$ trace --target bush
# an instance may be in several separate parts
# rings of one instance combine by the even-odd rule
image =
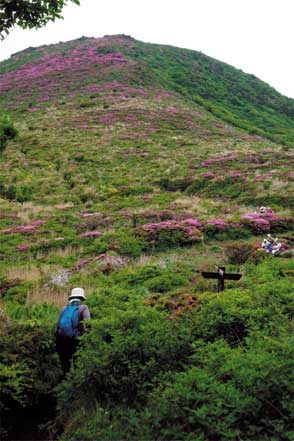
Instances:
[[[251,255],[255,252],[256,248],[254,245],[248,244],[244,244],[237,242],[232,242],[228,244],[226,244],[224,249],[229,263],[236,264],[242,264],[246,262]]]
[[[189,179],[181,178],[183,179],[174,179],[172,180],[168,177],[164,177],[159,181],[159,185],[162,190],[174,192],[177,191],[183,191],[187,189],[190,185],[190,183]]]
[[[7,433],[10,439],[18,439],[22,434],[22,430],[27,430],[28,421],[35,420],[35,425],[41,423],[42,419],[46,421],[51,417],[54,404],[53,389],[61,373],[53,346],[55,329],[50,325],[34,320],[23,323],[13,323],[9,321],[2,324],[0,331],[1,339],[0,351],[1,389],[1,400],[0,404],[1,412],[2,433]],[[17,419],[18,425],[14,425]]]
[[[227,240],[240,239],[249,237],[251,235],[249,230],[245,228],[240,226],[234,227],[228,225],[224,228],[220,228],[216,225],[210,224],[208,224],[204,226],[204,230],[205,238],[209,239],[213,239],[221,241]]]
[[[17,131],[13,124],[7,115],[5,115],[0,118],[0,154],[5,148],[8,140],[16,137],[18,132]]]
[[[4,299],[7,301],[11,301],[22,304],[25,304],[27,297],[28,290],[33,286],[28,282],[27,282],[20,285],[12,287],[5,292]]]
[[[18,202],[24,202],[30,200],[32,196],[30,188],[26,185],[25,184],[21,185],[18,187],[13,184],[9,185],[8,187],[4,185],[4,183],[2,179],[0,182],[0,196],[1,196],[8,199],[9,200],[15,200]]]
[[[129,268],[119,274],[115,276],[114,281],[122,283],[126,282],[132,286],[138,286],[142,285],[147,281],[151,279],[163,275],[164,270],[158,266],[154,265],[147,265],[142,267],[135,270]]]
[[[118,243],[117,251],[121,254],[123,255],[127,255],[132,257],[136,257],[140,256],[145,249],[146,249],[148,245],[146,241],[142,237],[133,235],[132,236],[131,232],[121,232],[115,236]]]
[[[198,179],[193,182],[188,186],[186,191],[188,195],[189,194],[197,194],[201,192],[201,190],[202,190],[210,184],[209,180],[204,178],[202,179]]]
[[[177,246],[181,246],[201,242],[202,238],[202,233],[199,231],[198,226],[195,226],[187,224],[183,221],[170,220],[164,222],[148,224],[138,227],[137,231],[138,235],[142,236],[150,245],[159,249],[164,249],[168,247]]]
[[[112,314],[97,321],[92,321],[91,330],[83,339],[83,349],[80,353],[77,364],[77,370],[72,372],[71,378],[59,388],[59,408],[61,412],[70,412],[77,403],[80,408],[83,404],[88,408],[95,404],[97,399],[105,404],[113,402],[130,405],[146,395],[152,381],[162,372],[180,365],[189,352],[189,334],[186,329],[177,330],[173,323],[164,319],[164,315],[158,311],[139,306],[130,306],[124,311],[117,310],[115,314]],[[85,384],[89,392],[85,395]]]
[[[148,280],[144,283],[144,286],[148,288],[149,290],[157,292],[161,292],[161,293],[170,291],[174,288],[181,286],[183,286],[187,284],[187,279],[184,277],[180,275],[171,273],[167,273]]]
[[[294,381],[291,324],[294,308],[291,283],[285,278],[279,279],[281,263],[272,259],[257,266],[247,263],[246,270],[250,290],[227,290],[221,295],[208,293],[199,295],[200,305],[188,314],[179,314],[177,322],[166,320],[164,313],[130,303],[122,312],[103,314],[103,306],[99,308],[100,319],[93,324],[90,334],[85,337],[77,368],[59,388],[59,413],[61,421],[69,420],[61,440],[76,441],[81,439],[91,441],[99,435],[99,440],[126,440],[142,439],[150,441],[155,439],[219,441],[234,440],[241,437],[249,441],[277,439],[292,441],[293,392],[289,385]],[[262,274],[267,282],[261,285],[255,284]],[[112,302],[115,292],[107,298]],[[254,293],[251,285],[255,280]]]
[[[247,440],[276,439],[291,440],[293,433],[291,426],[293,392],[290,391],[287,385],[293,374],[290,361],[294,354],[289,339],[280,336],[273,347],[271,342],[265,341],[248,340],[249,347],[245,353],[241,348],[231,349],[224,341],[219,341],[206,348],[200,349],[197,357],[198,365],[189,368],[184,372],[169,376],[163,388],[163,384],[152,393],[152,399],[139,416],[137,413],[137,421],[133,418],[130,423],[130,430],[134,439],[139,433],[139,427],[143,428],[141,435],[143,439],[163,439],[180,440],[195,439],[204,441],[227,440],[237,440],[240,435]]]

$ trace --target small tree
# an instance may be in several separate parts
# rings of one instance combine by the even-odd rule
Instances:
[[[5,149],[7,141],[10,139],[12,139],[17,135],[17,131],[13,124],[8,117],[9,116],[4,115],[0,117],[0,153]]]
[[[241,264],[245,263],[254,252],[256,248],[253,244],[240,243],[236,241],[236,242],[227,243],[225,247],[225,253],[228,259],[228,262],[234,264]]]
[[[63,8],[69,1],[78,5],[80,4],[78,0],[10,0],[0,0],[0,39],[4,39],[15,25],[17,25],[24,29],[31,28],[39,28],[46,25],[49,21],[53,21],[57,18],[63,18],[61,14]]]

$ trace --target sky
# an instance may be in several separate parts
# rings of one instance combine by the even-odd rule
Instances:
[[[294,0],[106,0],[80,0],[81,5],[68,4],[63,11],[64,19],[55,21],[38,30],[23,30],[16,27],[0,45],[0,61],[8,58],[12,54],[31,46],[37,46],[71,40],[84,36],[91,37],[101,37],[105,35],[124,34],[145,42],[164,44],[196,50],[256,76],[270,85],[284,95],[294,99]]]

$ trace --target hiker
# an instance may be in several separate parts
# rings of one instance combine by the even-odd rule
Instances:
[[[267,246],[266,244],[265,248],[268,253],[271,253],[273,248],[274,242],[274,240],[270,234],[268,234],[267,237]]]
[[[282,247],[282,243],[280,242],[279,241],[277,237],[276,239],[275,237],[274,242],[272,249],[272,254],[275,255],[279,253]]]
[[[68,299],[69,301],[68,305],[63,308],[59,317],[56,335],[56,347],[64,374],[66,374],[70,369],[73,358],[79,343],[78,337],[82,335],[84,328],[84,321],[90,320],[90,313],[88,307],[82,303],[86,299],[83,288],[73,288]]]
[[[261,244],[261,247],[264,249],[268,248],[266,247],[271,243],[265,238]]]

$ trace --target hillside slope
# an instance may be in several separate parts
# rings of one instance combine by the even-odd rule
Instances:
[[[10,145],[2,159],[5,163],[3,177],[5,184],[3,195],[21,201],[40,198],[44,201],[68,200],[116,199],[128,193],[155,193],[161,178],[177,177],[182,183],[172,184],[169,189],[184,189],[208,171],[216,174],[225,167],[231,170],[237,183],[232,190],[232,182],[199,182],[190,192],[202,192],[205,196],[238,198],[242,194],[242,200],[251,203],[260,191],[260,182],[267,181],[264,203],[288,205],[288,173],[291,156],[289,148],[273,145],[263,138],[243,132],[223,121],[228,115],[228,97],[232,98],[231,85],[226,75],[210,72],[211,59],[195,52],[141,43],[126,37],[117,36],[100,39],[85,39],[23,51],[1,65],[1,101],[4,108],[8,109],[18,125],[20,134],[17,140]],[[279,129],[289,131],[294,120],[277,109],[279,102],[293,104],[291,100],[279,96],[260,82],[222,63],[214,65],[228,70],[237,87],[246,81],[271,93],[263,94],[267,109],[272,104],[267,124],[272,125],[271,118],[282,119]],[[254,90],[239,87],[237,92],[243,95],[242,104],[234,110],[236,118],[240,110],[249,116],[249,108],[256,98]],[[219,100],[205,95],[212,87],[216,94],[228,87],[218,112],[221,118],[216,118],[202,107],[210,108],[210,103]],[[263,113],[255,107],[257,118],[252,120],[255,129]],[[187,84],[178,87],[180,80],[184,76]],[[194,79],[191,85],[188,79],[192,74]],[[212,80],[214,87],[206,85]],[[196,59],[200,68],[195,68]]]
[[[110,36],[99,39],[88,38],[22,51],[0,65],[0,104],[13,120],[19,133],[0,154],[0,298],[1,438],[9,440],[40,440],[55,439],[73,441],[155,439],[221,441],[245,439],[249,441],[293,440],[293,318],[293,174],[293,102],[253,77],[194,51],[142,43],[125,36]],[[76,365],[64,379],[53,342],[59,310],[67,301],[68,294],[75,285],[84,287],[93,319],[81,341],[82,348]],[[226,281],[226,291],[217,295],[215,281],[203,279],[201,272],[215,270],[215,265],[226,265],[227,271],[242,273],[241,281]],[[257,248],[268,233],[279,237],[286,249],[277,258]],[[261,214],[260,205],[272,208]]]
[[[287,144],[294,142],[294,100],[281,95],[268,85],[254,77],[199,52],[167,46],[143,43],[124,36],[99,39],[82,38],[78,41],[30,49],[14,55],[11,59],[1,63],[0,74],[4,74],[2,81],[2,90],[9,90],[15,84],[18,89],[25,89],[26,80],[48,76],[53,79],[55,75],[60,78],[60,72],[64,73],[63,83],[68,90],[84,83],[89,83],[90,79],[101,80],[106,76],[108,80],[118,78],[126,80],[128,84],[153,87],[157,85],[186,97],[203,106],[220,118],[256,134],[269,137],[273,140]],[[48,95],[45,84],[38,86],[34,84],[35,93]],[[116,65],[115,69],[106,69],[112,61]],[[73,70],[77,73],[72,78]],[[70,80],[65,79],[70,73]],[[37,63],[39,68],[33,68]],[[55,86],[60,86],[59,80]]]

